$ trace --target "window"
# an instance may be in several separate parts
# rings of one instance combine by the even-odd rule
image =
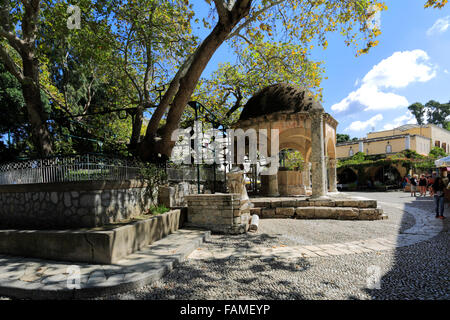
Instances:
[[[447,147],[446,143],[442,143],[442,148],[446,153],[447,151]]]
[[[354,153],[352,148],[350,148],[349,152],[349,156],[353,156]]]
[[[386,147],[386,153],[391,153],[392,151],[392,147],[389,143]]]
[[[436,147],[440,147],[440,141],[435,141],[435,145]]]

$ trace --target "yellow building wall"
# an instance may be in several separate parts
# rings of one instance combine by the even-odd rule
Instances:
[[[393,129],[394,130],[388,130],[377,132],[368,133],[367,136],[368,139],[386,137],[390,136],[410,134],[411,135],[419,135],[431,139],[430,148],[429,150],[424,150],[418,144],[416,151],[422,154],[428,154],[430,149],[436,145],[436,142],[439,142],[439,146],[444,149],[448,153],[450,153],[450,131],[431,125],[427,127],[421,127],[413,128],[406,130],[402,131]],[[425,141],[421,141],[422,145]],[[443,143],[446,145],[443,148]],[[418,148],[422,151],[417,151]]]
[[[369,155],[382,154],[386,153],[387,141],[391,145],[392,149],[392,153],[402,152],[405,148],[405,138],[403,137],[401,138],[395,138],[387,140],[381,141],[368,142],[364,142],[363,147],[364,153]],[[336,149],[337,158],[342,158],[349,157],[349,151],[351,146],[355,155],[359,150],[359,142],[354,144],[341,146],[337,146]]]
[[[405,138],[395,138],[391,139],[382,141],[366,142],[364,144],[364,150],[365,154],[372,155],[378,154],[382,154],[386,153],[386,149],[389,141],[389,145],[391,145],[391,153],[394,153],[402,151],[405,149]],[[367,149],[370,151],[367,153]]]
[[[431,144],[431,148],[435,146],[435,142],[439,140],[440,147],[443,147],[443,143],[446,143],[445,151],[448,153],[450,150],[449,146],[450,142],[450,132],[444,129],[433,127],[431,127],[431,137],[432,141]]]
[[[342,158],[349,157],[349,153],[350,147],[351,147],[354,153],[352,154],[356,154],[358,152],[359,144],[357,143],[354,144],[341,146],[337,146],[336,149],[336,158]]]
[[[432,127],[430,126],[431,127],[413,128],[403,131],[392,129],[393,130],[388,130],[376,132],[368,133],[367,136],[368,139],[375,138],[385,137],[399,135],[404,135],[408,134],[413,135],[419,135],[424,136],[428,138],[431,138],[431,133]]]
[[[412,136],[410,140],[410,149],[413,150],[422,155],[428,155],[431,148],[431,143],[430,139],[418,136]]]

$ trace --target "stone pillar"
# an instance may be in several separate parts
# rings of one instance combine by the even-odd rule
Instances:
[[[310,190],[311,188],[310,176],[311,174],[311,163],[307,162],[305,165],[304,169],[302,172],[303,178],[302,176],[303,182],[304,187],[305,185],[306,190]]]
[[[277,174],[273,175],[261,175],[262,193],[263,195],[268,196],[275,197],[279,196],[278,187],[278,178]]]
[[[329,182],[330,192],[338,192],[337,187],[336,160],[337,159],[329,159],[328,162],[328,176]]]
[[[324,144],[323,121],[323,111],[314,110],[310,112],[312,122],[311,123],[311,142],[312,148],[311,152],[312,174],[312,194],[311,199],[328,199],[327,195],[326,176],[326,166],[324,152]]]

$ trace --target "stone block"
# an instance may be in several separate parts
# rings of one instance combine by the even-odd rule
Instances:
[[[283,207],[279,208],[281,207],[275,209],[276,216],[291,217],[293,216],[295,212],[295,208],[291,207],[287,208]]]
[[[357,208],[353,208],[345,207],[343,208],[336,208],[337,216],[338,219],[345,220],[354,220],[358,218],[359,214],[359,209]]]
[[[45,259],[83,262],[99,264],[110,264],[115,263],[126,256],[176,231],[180,226],[180,210],[173,210],[166,213],[147,219],[121,226],[111,230],[97,230],[77,231],[67,230],[57,231],[35,230],[0,230],[0,253],[4,254],[24,256]]]
[[[359,216],[358,218],[362,220],[376,220],[381,219],[381,218],[383,214],[383,210],[378,208],[361,208],[363,209],[359,209]]]
[[[296,202],[296,207],[309,207],[313,205],[309,202],[311,201],[305,200],[300,200]]]
[[[377,208],[377,201],[375,200],[360,200],[358,206],[360,208]]]
[[[276,215],[276,209],[272,208],[263,208],[261,212],[261,218],[274,218]]]
[[[338,213],[335,207],[320,207],[320,206],[315,208],[314,217],[318,219],[335,219],[338,217]]]
[[[335,205],[338,207],[346,207],[365,208],[376,208],[377,206],[377,202],[376,200],[362,199],[345,199],[343,200],[335,200]]]
[[[270,208],[276,208],[284,206],[282,204],[282,202],[284,201],[280,200],[272,200],[271,203]]]
[[[291,199],[293,200],[285,200],[281,202],[281,206],[287,208],[294,208],[298,206],[297,203],[300,201],[296,199]]]
[[[261,201],[257,200],[259,201],[255,201],[251,202],[253,203],[255,208],[270,208],[271,204],[271,201]]]
[[[302,219],[307,219],[314,218],[315,212],[315,208],[313,207],[297,207],[295,213],[296,211],[296,217]]]
[[[335,201],[333,200],[309,200],[310,206],[319,207],[334,207],[335,205]]]

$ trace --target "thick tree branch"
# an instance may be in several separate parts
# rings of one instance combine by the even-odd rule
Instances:
[[[21,70],[18,69],[15,63],[8,53],[5,47],[1,44],[0,45],[0,59],[3,63],[7,71],[11,73],[19,82],[23,84],[25,82],[25,78]]]
[[[227,18],[228,13],[229,13],[228,9],[225,5],[225,4],[224,0],[214,0],[215,6],[218,13],[219,19],[219,20]]]
[[[227,36],[226,40],[227,40],[239,34],[241,30],[248,26],[249,25],[257,19],[257,17],[266,11],[275,6],[284,2],[286,0],[278,0],[259,10],[255,12],[231,33]]]
[[[5,38],[8,42],[14,49],[20,53],[25,47],[25,42],[16,36],[14,33],[6,31],[3,27],[0,26],[0,37],[1,37]]]

